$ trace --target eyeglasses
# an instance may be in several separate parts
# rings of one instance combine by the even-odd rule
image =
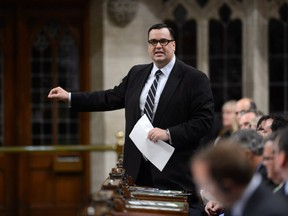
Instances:
[[[149,40],[148,43],[153,46],[157,46],[158,42],[159,42],[161,46],[166,46],[171,42],[175,40],[162,39],[158,40],[154,39],[151,40]]]
[[[239,114],[241,116],[248,112],[250,112],[250,110],[242,110],[238,112],[237,111],[235,112],[237,116]]]

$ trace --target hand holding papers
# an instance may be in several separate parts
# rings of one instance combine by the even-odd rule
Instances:
[[[155,166],[156,166],[161,172],[169,160],[173,153],[175,148],[165,142],[161,140],[159,140],[155,143],[151,141],[147,138],[148,134],[148,133],[153,127],[148,118],[145,114],[144,114],[135,125],[129,136],[136,146],[145,157]]]

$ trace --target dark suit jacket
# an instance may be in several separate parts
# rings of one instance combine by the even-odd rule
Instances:
[[[243,216],[287,216],[288,214],[288,206],[286,202],[278,196],[272,193],[270,189],[262,183],[251,196],[248,200],[243,210]],[[229,211],[225,213],[225,216],[229,216],[231,215]]]
[[[286,202],[276,195],[272,193],[269,189],[262,184],[259,187],[251,197],[246,206],[244,213],[245,216],[254,216],[258,215],[265,216],[284,216],[288,214],[288,206]]]
[[[165,129],[169,129],[175,150],[172,156],[162,172],[152,166],[151,171],[154,184],[155,187],[181,190],[194,191],[194,186],[191,181],[191,177],[188,163],[191,156],[199,146],[199,141],[209,130],[212,124],[214,107],[213,98],[209,82],[207,76],[203,73],[177,59],[168,79],[160,98],[156,112],[154,117],[153,126]],[[141,116],[141,112],[139,106],[139,98],[145,83],[152,69],[153,64],[137,65],[133,67],[119,85],[110,90],[87,93],[71,93],[71,107],[78,111],[105,111],[125,108],[126,127],[125,132],[124,159],[124,167],[128,175],[131,175],[135,180],[138,176],[142,155],[129,137],[129,135],[134,126]]]
[[[287,183],[282,183],[277,187],[276,191],[274,191],[275,194],[279,196],[287,202],[288,201],[288,197],[285,193],[285,184]]]

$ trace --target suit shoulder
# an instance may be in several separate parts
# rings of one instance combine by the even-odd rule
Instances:
[[[153,64],[151,63],[149,64],[141,64],[135,65],[130,69],[129,73],[133,73],[141,71],[146,69],[150,67],[152,67]]]
[[[278,196],[272,193],[267,186],[261,184],[254,193],[248,201],[248,204],[246,208],[246,214],[244,215],[280,215],[278,216],[284,215],[282,216],[287,215],[288,207],[286,202]]]
[[[206,74],[203,72],[192,66],[187,64],[180,60],[177,60],[178,67],[180,67],[182,72],[184,73],[184,75],[202,78],[208,78]]]

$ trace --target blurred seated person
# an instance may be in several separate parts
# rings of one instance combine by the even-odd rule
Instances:
[[[271,185],[275,191],[276,187],[281,184],[283,180],[279,172],[275,170],[274,157],[274,149],[273,147],[276,136],[276,133],[273,133],[265,139],[263,141],[264,146],[263,153],[263,164],[266,168],[267,173],[267,177],[270,181]]]
[[[249,111],[253,111],[257,110],[257,107],[255,103],[252,99],[248,98],[244,97],[246,98],[243,98],[239,99],[236,103],[236,111],[237,121],[239,125],[240,116],[241,117],[245,112]]]
[[[234,132],[238,130],[238,125],[236,117],[236,102],[235,100],[231,100],[226,102],[225,102],[222,107],[222,128],[219,133],[218,137],[216,139],[215,143],[217,143],[219,139],[228,137]]]
[[[255,130],[251,129],[243,129],[235,132],[230,138],[232,140],[238,145],[242,147],[245,153],[248,160],[251,164],[254,171],[254,173],[259,173],[261,176],[262,181],[264,181],[267,185],[270,183],[267,178],[267,172],[265,167],[262,162],[263,161],[262,156],[263,150],[263,146],[262,142],[263,140],[262,136],[258,134]],[[205,212],[209,215],[208,213],[215,212],[214,213],[223,211],[223,207],[220,203],[213,200],[213,198],[210,198],[210,201],[208,201],[205,207]],[[207,194],[207,191],[205,191],[205,194]]]
[[[258,111],[254,110],[250,110],[246,111],[240,116],[239,121],[239,129],[252,129],[256,130],[257,126],[257,123],[260,118],[260,114],[261,115]]]
[[[280,129],[288,126],[288,119],[285,114],[272,114],[268,115],[265,115],[260,118],[257,124],[257,132],[263,136],[264,138],[269,136],[273,132],[275,132]]]
[[[195,155],[191,164],[191,170],[193,173],[194,181],[199,188],[203,188],[209,192],[217,201],[217,202],[222,204],[225,209],[225,216],[233,215],[234,216],[283,216],[287,216],[288,206],[285,201],[271,192],[265,185],[261,184],[261,175],[257,174],[254,175],[254,168],[251,162],[247,158],[247,154],[244,148],[239,145],[235,139],[230,139],[226,140],[221,140],[219,144],[214,147],[211,147],[204,150]],[[222,212],[208,212],[208,215],[217,215]]]
[[[283,179],[283,183],[279,189],[278,187],[278,191],[277,194],[279,194],[283,197],[284,197],[287,202],[288,200],[288,127],[285,128],[278,131],[277,130],[276,138],[274,144],[274,153],[275,167],[276,171],[278,171]]]
[[[263,150],[263,137],[256,132],[255,130],[249,129],[242,129],[244,130],[239,130],[232,135],[231,139],[235,140],[245,151],[248,159],[252,165],[254,172],[257,173],[261,174],[262,178],[263,181],[267,181],[267,172],[265,167],[262,162],[263,162],[263,156],[262,158]]]

